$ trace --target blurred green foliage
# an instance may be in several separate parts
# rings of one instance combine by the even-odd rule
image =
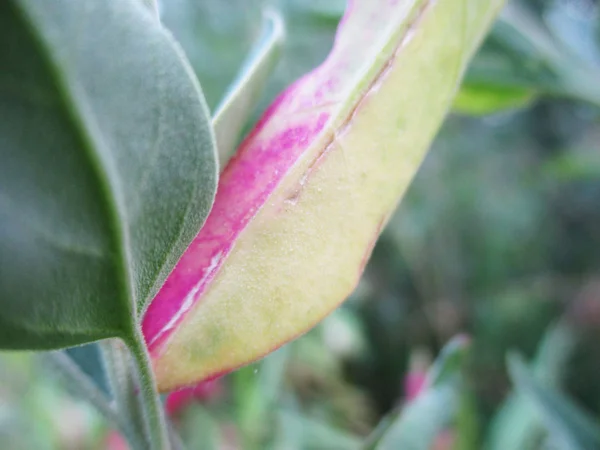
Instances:
[[[463,332],[471,337],[471,347],[458,371],[460,380],[455,413],[435,445],[440,449],[539,449],[555,444],[544,423],[549,413],[565,426],[556,412],[575,407],[593,423],[600,413],[600,205],[600,3],[592,0],[532,0],[515,5],[528,11],[496,26],[473,63],[457,102],[457,113],[449,117],[403,202],[382,235],[358,289],[342,307],[311,332],[252,366],[245,367],[221,380],[222,393],[202,402],[195,402],[177,414],[175,421],[190,448],[297,449],[327,450],[360,448],[385,415],[404,411],[407,375],[426,371],[429,362],[452,337]],[[212,109],[219,102],[260,30],[261,5],[278,7],[287,20],[287,37],[281,59],[254,117],[263,109],[284,86],[319,63],[332,46],[334,29],[344,7],[344,1],[270,0],[251,2],[240,0],[163,0],[161,7],[163,21],[178,38],[195,67]],[[34,368],[28,356],[7,355],[0,362],[0,440],[4,449],[53,448],[102,448],[103,438],[93,414],[87,423],[88,437],[79,447],[57,442],[61,427],[51,417],[67,413],[44,402],[66,402],[50,376]],[[506,354],[514,349],[533,361],[530,373],[520,366],[519,389],[515,392],[506,367]],[[568,407],[559,400],[540,413],[540,398],[526,393],[549,393],[551,400],[568,396]],[[393,423],[390,415],[380,426]]]

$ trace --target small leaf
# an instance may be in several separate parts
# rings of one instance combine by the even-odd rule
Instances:
[[[63,351],[55,351],[53,352],[46,352],[41,354],[46,367],[51,368],[51,376],[54,376],[61,380],[65,390],[76,398],[86,401],[93,405],[104,417],[111,424],[118,427],[123,432],[127,432],[127,424],[114,408],[106,391],[99,389],[97,383],[86,373],[82,371],[80,367],[68,354]]]
[[[245,441],[258,443],[274,430],[271,425],[276,404],[282,393],[282,388],[285,375],[285,369],[290,356],[291,346],[284,346],[258,363],[243,368],[232,375],[232,395],[236,403],[236,423]]]
[[[423,450],[429,450],[437,437],[445,428],[458,411],[460,405],[459,378],[470,341],[463,336],[459,336],[452,339],[442,350],[427,375],[428,382],[425,390],[418,395],[415,400],[408,404],[402,411],[394,413],[378,428],[368,440],[365,449],[388,450],[398,449]]]
[[[401,412],[396,420],[390,425],[385,434],[374,449],[379,450],[393,450],[397,449],[418,450],[429,450],[433,445],[437,437],[448,425],[458,410],[459,404],[459,397],[456,386],[451,383],[447,383],[440,386],[429,389],[422,393],[414,402],[410,404]]]
[[[470,347],[470,337],[461,334],[454,337],[443,347],[434,363],[427,373],[427,386],[436,386],[454,378],[459,374],[462,367],[468,351]]]
[[[111,395],[109,384],[103,361],[101,352],[98,343],[92,343],[86,345],[68,348],[64,351],[68,356],[93,382],[102,392],[109,396]]]
[[[281,410],[278,415],[279,435],[274,448],[287,448],[302,450],[356,450],[360,449],[360,442],[358,438],[343,431],[331,427],[323,423],[308,418],[293,410]]]
[[[600,446],[600,426],[563,394],[548,387],[534,379],[521,357],[512,353],[508,358],[508,364],[509,372],[517,390],[531,402],[542,419],[548,432],[557,442],[561,444],[560,448],[571,450],[597,450]]]
[[[240,135],[256,105],[278,58],[284,36],[284,27],[282,18],[275,11],[267,11],[265,15],[262,34],[254,48],[244,64],[236,79],[217,108],[213,118],[213,122],[217,144],[220,165],[222,169],[234,152],[239,140]]]
[[[540,94],[567,97],[594,103],[600,106],[600,88],[597,81],[600,76],[600,68],[580,59],[559,42],[542,21],[525,7],[513,2],[506,7],[482,48],[473,60],[465,77],[465,86],[485,87],[490,90],[512,91],[515,96],[519,91],[523,100],[529,95],[534,96]]]
[[[135,314],[142,314],[147,301],[160,286],[206,217],[214,195],[216,179],[215,151],[208,113],[195,78],[171,37],[147,11],[139,0],[99,1],[51,0],[9,0],[0,2],[0,162],[0,348],[46,349],[70,346],[113,336],[130,337],[134,331]]]
[[[456,414],[453,428],[456,439],[452,447],[453,449],[468,450],[481,450],[480,439],[480,422],[478,406],[478,399],[475,393],[464,388],[460,395],[458,410]]]
[[[592,147],[581,149],[572,149],[569,151],[562,152],[546,162],[542,167],[543,172],[553,179],[561,181],[597,180],[600,175],[600,153],[596,148]]]
[[[492,421],[485,448],[489,450],[502,450],[506,448],[516,448],[525,450],[536,448],[544,432],[543,426],[534,406],[522,395],[514,391],[506,399]],[[533,368],[533,374],[537,380],[552,388],[558,388],[566,370],[569,358],[572,354],[576,341],[576,332],[567,321],[561,321],[548,329],[537,352]]]
[[[527,89],[481,85],[477,85],[466,83],[461,88],[454,101],[453,108],[454,111],[462,114],[477,115],[485,115],[511,109],[523,108],[530,104],[535,97],[533,91]]]
[[[226,0],[160,0],[161,20],[164,26],[170,30],[181,45],[190,61],[203,88],[210,110],[214,111],[227,89],[239,70],[240,64],[250,51],[261,25],[261,16],[267,0]]]

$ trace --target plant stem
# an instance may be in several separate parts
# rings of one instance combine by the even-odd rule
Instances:
[[[110,382],[111,391],[121,420],[125,426],[121,431],[133,449],[147,449],[149,439],[146,431],[144,413],[137,393],[139,382],[132,360],[130,352],[124,342],[118,339],[111,339],[100,342],[105,370]]]
[[[146,348],[144,339],[139,329],[135,334],[131,340],[126,342],[133,356],[138,375],[140,393],[140,404],[143,411],[146,434],[150,441],[150,448],[157,450],[165,450],[170,448],[167,427],[161,403],[159,398],[149,355]]]

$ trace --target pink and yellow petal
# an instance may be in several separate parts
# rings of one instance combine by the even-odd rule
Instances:
[[[261,357],[311,328],[349,295],[357,283],[376,238],[416,172],[447,111],[469,59],[503,1],[457,0],[356,0],[350,3],[329,58],[319,67],[288,88],[270,108],[224,170],[211,215],[147,311],[143,324],[160,390],[169,390],[222,374]]]

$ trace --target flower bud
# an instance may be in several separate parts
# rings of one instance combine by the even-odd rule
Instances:
[[[149,307],[142,324],[160,389],[164,391],[212,378],[256,360],[310,329],[343,301],[354,289],[380,232],[411,181],[448,110],[467,63],[500,6],[502,0],[351,0],[339,27],[333,49],[323,64],[287,88],[266,112],[222,172],[213,208],[206,222]]]

